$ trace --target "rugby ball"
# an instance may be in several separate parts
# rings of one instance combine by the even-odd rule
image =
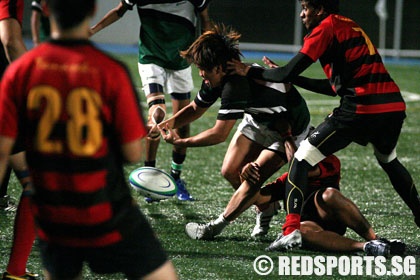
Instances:
[[[141,167],[132,171],[129,176],[129,182],[132,188],[133,188],[142,195],[153,199],[162,200],[167,199],[175,195],[177,191],[177,186],[173,177],[164,171],[160,169],[152,167]]]

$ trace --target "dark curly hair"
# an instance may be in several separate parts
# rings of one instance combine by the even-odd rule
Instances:
[[[335,14],[339,13],[339,0],[297,0],[300,2],[305,2],[309,5],[316,9],[323,7],[325,11],[329,14]]]

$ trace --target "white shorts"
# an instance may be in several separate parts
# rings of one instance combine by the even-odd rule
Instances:
[[[181,70],[174,70],[166,69],[154,64],[144,64],[138,63],[138,68],[143,87],[143,90],[146,96],[151,93],[150,92],[149,84],[158,84],[162,86],[164,90],[164,92],[169,94],[174,93],[187,93],[192,91],[194,87],[193,82],[191,71],[191,67]]]
[[[245,136],[249,139],[261,145],[270,150],[276,151],[280,152],[285,153],[285,148],[282,139],[281,135],[276,131],[271,129],[265,124],[259,122],[252,118],[252,116],[246,113],[241,123],[239,124],[237,129]],[[300,134],[294,137],[295,142],[298,148],[301,142],[305,139],[309,131],[311,126],[309,124],[308,127]]]

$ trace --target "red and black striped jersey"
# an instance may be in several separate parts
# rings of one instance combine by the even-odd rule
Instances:
[[[66,246],[89,247],[104,246],[120,241],[131,224],[127,220],[134,206],[130,192],[123,171],[123,158],[121,152],[121,145],[144,137],[147,133],[139,105],[139,100],[128,73],[123,65],[100,51],[87,41],[63,41],[44,43],[25,54],[8,68],[2,80],[0,98],[0,135],[15,138],[19,132],[24,137],[28,164],[33,178],[34,190],[34,210],[38,226],[38,234],[41,239]]]
[[[328,155],[324,160],[320,161],[317,166],[320,170],[320,176],[308,177],[308,187],[307,189],[308,195],[313,192],[318,190],[322,188],[331,188],[340,189],[339,187],[341,175],[340,176],[341,165],[340,160],[334,155]],[[272,183],[278,185],[278,187],[284,187],[286,183],[288,172],[285,172]]]
[[[405,104],[401,94],[400,90],[387,71],[381,58],[377,50],[361,27],[352,20],[346,17],[340,15],[332,14],[327,17],[316,27],[305,36],[303,45],[300,52],[310,57],[314,62],[319,59],[325,73],[336,93],[342,98],[340,109],[359,114],[370,114],[401,111],[405,111]]]

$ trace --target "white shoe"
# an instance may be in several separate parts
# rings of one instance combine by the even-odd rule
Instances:
[[[266,236],[270,227],[270,223],[273,217],[273,216],[278,214],[278,209],[280,209],[280,205],[278,201],[277,201],[270,203],[269,207],[265,210],[261,212],[257,210],[256,219],[256,224],[251,234],[251,237],[261,237]]]
[[[279,251],[290,250],[294,248],[300,248],[302,245],[302,238],[300,230],[297,229],[285,236],[282,234],[279,235],[276,240],[269,245],[270,246],[266,248],[266,251]]]
[[[188,236],[192,239],[199,240],[211,240],[217,235],[221,233],[224,228],[229,222],[225,221],[221,223],[215,224],[215,221],[212,221],[206,224],[200,224],[192,222],[187,224],[185,227],[186,232]]]

